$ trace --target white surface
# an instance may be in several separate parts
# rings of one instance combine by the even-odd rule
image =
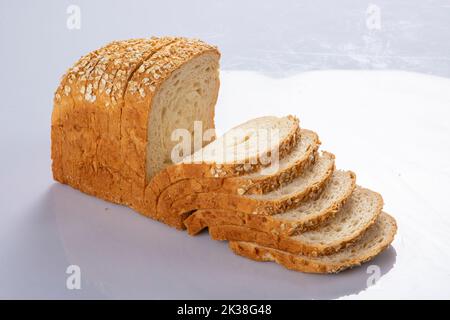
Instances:
[[[222,87],[217,108],[217,125],[220,131],[259,115],[292,113],[299,116],[302,126],[318,132],[324,148],[336,154],[338,168],[355,170],[359,184],[381,192],[385,200],[385,209],[397,219],[399,230],[393,246],[369,264],[337,275],[311,275],[292,272],[272,263],[258,263],[233,255],[224,243],[212,241],[206,234],[193,237],[141,216],[129,209],[99,200],[52,181],[49,154],[49,116],[32,118],[25,107],[8,112],[8,121],[3,117],[0,140],[3,150],[0,160],[0,297],[17,298],[263,298],[450,298],[450,223],[448,191],[450,187],[450,80],[405,72],[322,71],[307,73],[284,79],[275,79],[248,72],[222,72]],[[72,264],[80,265],[82,275],[82,290],[66,290],[66,267]],[[382,276],[375,285],[367,287],[367,266],[373,263],[381,268]]]

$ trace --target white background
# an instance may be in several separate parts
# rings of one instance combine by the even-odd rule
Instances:
[[[0,138],[1,147],[0,168],[0,297],[5,298],[308,298],[450,298],[450,219],[449,215],[450,165],[450,42],[450,1],[373,1],[380,13],[380,29],[367,27],[369,2],[344,1],[338,6],[332,1],[225,2],[79,1],[0,1],[1,71]],[[336,154],[338,168],[355,170],[360,184],[380,192],[385,200],[385,210],[398,219],[399,231],[392,247],[367,265],[337,275],[309,275],[288,271],[272,263],[258,263],[233,255],[224,243],[210,240],[207,234],[192,237],[141,216],[126,208],[98,200],[52,181],[50,168],[49,135],[52,96],[61,74],[81,55],[111,40],[163,34],[199,37],[220,47],[222,54],[222,85],[217,110],[216,122],[219,132],[255,116],[296,114],[302,126],[317,131],[325,149]],[[81,267],[82,290],[67,290],[65,270],[71,263]],[[82,19],[80,31],[66,29],[67,5],[79,4]],[[376,284],[368,287],[367,266],[373,264],[380,267],[382,275]]]

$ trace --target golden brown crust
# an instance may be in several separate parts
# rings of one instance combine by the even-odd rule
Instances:
[[[78,116],[74,113],[77,93],[77,82],[86,82],[91,72],[99,60],[100,55],[105,50],[105,46],[83,57],[66,73],[61,82],[60,86],[55,94],[54,104],[55,103],[53,114],[59,115],[52,118],[52,145],[59,145],[58,152],[52,153],[54,174],[61,172],[64,174],[58,180],[75,185],[79,185],[76,173],[74,172],[76,155],[74,156],[70,155],[73,137],[72,131],[76,134],[84,123],[83,121],[79,121],[81,125],[76,126],[72,124]],[[54,121],[58,121],[56,127]]]
[[[122,166],[124,155],[120,152],[121,146],[121,124],[122,112],[125,103],[124,98],[125,91],[127,87],[129,78],[133,75],[142,63],[147,60],[156,52],[166,45],[172,38],[154,38],[150,39],[139,39],[119,42],[118,46],[122,49],[119,54],[115,53],[114,60],[109,60],[99,72],[100,76],[97,82],[94,83],[91,95],[95,95],[99,104],[104,106],[104,113],[103,111],[104,122],[98,124],[103,125],[103,135],[99,134],[96,146],[96,164],[92,175],[99,178],[95,187],[96,190],[102,190],[102,192],[112,194],[121,204],[128,204],[124,201],[121,183],[124,177],[122,170]],[[97,119],[101,118],[101,114]]]
[[[118,151],[118,147],[120,139],[120,130],[119,132],[121,108],[123,104],[123,96],[124,78],[127,73],[133,72],[135,61],[140,53],[151,50],[145,40],[131,40],[110,43],[100,55],[100,60],[87,78],[86,84],[82,81],[77,82],[76,110],[70,115],[79,114],[73,123],[79,126],[81,121],[85,121],[76,134],[72,133],[74,138],[67,152],[76,159],[74,173],[79,179],[77,187],[82,191],[118,203],[122,203],[120,191],[120,167],[121,157]],[[101,84],[105,82],[105,87]]]
[[[70,170],[66,170],[66,174],[64,174],[64,166],[68,166],[63,159],[63,152],[62,150],[64,138],[63,124],[70,113],[74,105],[74,100],[72,96],[73,92],[73,86],[77,81],[81,81],[80,77],[87,72],[85,70],[89,66],[93,66],[97,63],[97,50],[92,52],[91,52],[79,59],[72,68],[68,69],[61,79],[60,84],[54,94],[54,106],[51,121],[51,138],[52,144],[51,149],[52,165],[52,169],[55,180],[59,181],[63,183],[67,183],[66,179],[66,175],[70,175]]]
[[[383,212],[382,217],[388,221],[386,222],[390,225],[390,229],[383,239],[368,250],[360,249],[355,256],[350,256],[346,259],[341,259],[336,261],[322,260],[319,258],[304,256],[262,246],[247,242],[229,241],[229,247],[234,253],[257,261],[273,261],[289,269],[302,272],[313,273],[336,273],[359,265],[372,259],[387,248],[393,240],[397,230],[397,226],[394,218]],[[354,247],[359,243],[356,241]]]
[[[59,137],[54,137],[61,140],[61,159],[54,158],[54,167],[62,167],[65,182],[82,191],[120,204],[120,189],[113,169],[119,153],[114,150],[114,144],[117,144],[117,134],[114,130],[114,124],[117,120],[117,116],[120,112],[120,108],[109,108],[108,101],[104,100],[99,87],[100,80],[108,74],[110,87],[105,89],[110,91],[119,88],[118,82],[114,80],[114,75],[121,66],[129,63],[130,51],[140,49],[141,40],[130,40],[119,42],[114,42],[107,45],[82,58],[83,63],[79,63],[72,69],[73,73],[65,77],[66,84],[64,90],[66,94],[61,97],[63,107],[59,109],[56,103],[54,110],[60,110],[60,132]],[[115,94],[120,97],[120,92]],[[70,104],[65,101],[70,100]]]

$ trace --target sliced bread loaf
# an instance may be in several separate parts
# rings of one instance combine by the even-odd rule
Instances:
[[[320,194],[317,198],[309,198],[299,204],[299,206],[281,213],[269,216],[265,215],[260,215],[248,214],[231,210],[205,209],[201,209],[196,211],[183,221],[189,234],[194,235],[198,233],[209,225],[223,225],[228,224],[245,226],[253,229],[278,235],[283,235],[287,236],[313,228],[330,218],[339,210],[354,189],[356,177],[352,171],[341,171],[339,170],[334,172]]]
[[[297,254],[288,253],[288,252],[263,246],[250,242],[234,241],[230,241],[229,246],[233,252],[244,257],[259,261],[272,261],[292,270],[311,273],[336,273],[351,267],[358,266],[365,262],[370,260],[380,253],[390,245],[394,238],[397,228],[395,220],[389,214],[383,213],[379,215],[376,221],[353,245],[349,246],[334,254],[324,256],[314,257]]]
[[[245,241],[251,242],[296,254],[301,254],[313,256],[326,255],[336,252],[359,238],[367,228],[373,224],[381,212],[383,204],[383,200],[379,194],[370,190],[357,187],[342,208],[335,216],[319,226],[315,229],[291,236],[278,236],[269,232],[264,232],[243,226],[237,226],[229,224],[224,225],[218,224],[209,226],[210,237],[216,240]]]

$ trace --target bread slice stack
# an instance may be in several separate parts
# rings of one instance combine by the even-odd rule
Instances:
[[[214,128],[214,108],[219,88],[219,53],[217,48],[198,40],[170,37],[115,41],[82,57],[63,77],[55,95],[51,129],[52,151],[52,169],[55,180],[100,198],[130,207],[142,214],[194,235],[207,228],[213,239],[229,241],[230,248],[237,254],[259,261],[274,261],[291,269],[307,272],[337,272],[360,264],[374,257],[392,243],[396,230],[395,219],[382,211],[383,199],[378,193],[356,185],[356,175],[350,171],[336,170],[334,154],[318,150],[321,144],[317,133],[300,127],[299,120],[293,116],[279,117],[266,116],[243,123],[216,139]]]
[[[383,212],[383,200],[380,194],[356,185],[356,176],[352,171],[335,170],[334,155],[325,151],[319,152],[320,140],[315,132],[299,128],[299,121],[292,116],[282,118],[266,117],[255,119],[244,124],[255,132],[263,128],[282,132],[274,147],[282,149],[279,160],[254,168],[248,167],[249,172],[237,170],[239,163],[223,162],[211,156],[211,151],[229,135],[241,129],[236,127],[212,144],[180,163],[168,167],[153,179],[151,184],[157,183],[163,175],[167,181],[172,181],[159,194],[156,205],[157,219],[180,229],[186,228],[189,234],[194,235],[208,227],[211,239],[229,241],[230,247],[236,254],[260,261],[274,261],[290,269],[306,272],[325,273],[337,272],[360,264],[376,256],[392,242],[396,231],[396,222],[391,216]],[[204,149],[207,158],[201,163],[186,163],[197,156]],[[254,156],[273,152],[273,147],[256,154],[253,150],[251,141],[249,148]],[[235,146],[224,150],[231,154],[237,150]],[[244,135],[257,138],[264,137],[250,134],[244,130]],[[178,175],[170,174],[178,171]]]

